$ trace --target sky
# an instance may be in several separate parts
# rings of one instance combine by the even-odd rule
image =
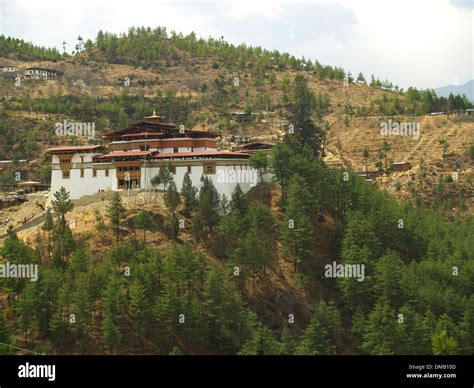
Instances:
[[[0,34],[20,38],[43,46],[56,47],[62,51],[62,40],[68,42],[66,49],[70,52],[77,42],[77,36],[94,39],[99,30],[117,33],[126,32],[132,26],[163,27],[186,34],[194,31],[198,37],[223,37],[226,41],[236,44],[244,43],[312,59],[328,65],[339,66],[355,74],[362,72],[368,79],[372,73],[382,80],[386,79],[402,87],[432,88],[454,84],[463,84],[474,78],[474,0],[318,0],[304,1],[232,0],[224,1],[100,0],[0,0]]]

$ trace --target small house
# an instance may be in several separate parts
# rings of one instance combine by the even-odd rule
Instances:
[[[395,162],[391,165],[390,170],[394,172],[407,171],[411,169],[412,167],[411,163],[406,161],[402,162]]]

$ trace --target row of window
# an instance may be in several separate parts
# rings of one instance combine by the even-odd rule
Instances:
[[[70,171],[68,170],[63,170],[62,173],[62,178],[65,179],[69,179],[70,177]],[[84,169],[80,169],[80,178],[84,178]],[[97,170],[93,169],[93,177],[97,177]],[[109,175],[109,169],[105,169],[105,176],[108,177]]]
[[[216,166],[213,164],[205,164],[204,167],[204,174],[216,174]],[[125,167],[119,167],[117,171],[138,171],[141,169],[138,167],[130,167],[129,169]],[[62,173],[63,179],[70,179],[70,170],[63,170]],[[174,176],[176,173],[176,166],[171,166],[171,172]],[[187,166],[187,171],[190,175],[192,172],[192,166]],[[84,169],[80,169],[80,178],[84,178]],[[93,177],[97,177],[97,170],[93,169]],[[105,169],[105,176],[108,177],[109,175],[109,169]],[[246,168],[248,166],[244,166]],[[242,166],[238,166],[241,167],[242,169]],[[235,165],[234,168],[235,170]]]
[[[118,171],[122,172],[129,171],[139,171],[140,169],[140,167],[138,166],[119,166],[118,169]]]

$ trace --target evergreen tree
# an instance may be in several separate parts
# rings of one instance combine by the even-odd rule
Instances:
[[[367,147],[365,147],[363,152],[363,156],[365,161],[365,171],[367,175],[368,169],[368,163],[369,155],[369,151]]]
[[[234,189],[231,195],[230,206],[230,211],[233,212],[237,212],[241,214],[243,213],[246,207],[246,202],[244,194],[239,183],[234,188]]]
[[[296,175],[292,179],[289,186],[287,204],[285,210],[285,220],[283,224],[282,235],[283,243],[286,251],[293,259],[293,269],[296,274],[298,263],[305,261],[310,261],[314,256],[314,230],[309,216],[308,199],[310,195],[306,184],[300,176]]]
[[[120,348],[126,328],[124,321],[126,314],[126,300],[123,291],[120,279],[117,275],[113,275],[109,281],[104,291],[103,298],[103,305],[102,309],[103,317],[101,328],[102,328],[102,342],[110,353],[115,353]]]
[[[74,206],[70,199],[70,195],[68,191],[62,186],[58,191],[54,193],[54,198],[51,202],[54,210],[64,220],[66,214],[72,210]]]
[[[262,177],[263,171],[265,171],[269,164],[268,158],[266,154],[260,151],[258,151],[250,156],[250,166],[257,170],[259,175],[259,181],[262,182]]]
[[[357,78],[358,83],[359,82],[367,83],[366,82],[366,81],[364,76],[360,71]]]
[[[173,179],[171,179],[168,184],[168,186],[165,192],[164,197],[165,204],[170,212],[173,214],[176,212],[177,208],[181,202],[181,199]]]
[[[301,75],[296,75],[295,80],[292,102],[288,109],[290,113],[289,120],[294,126],[295,133],[302,144],[307,144],[312,148],[314,156],[318,156],[322,155],[322,148],[325,137],[325,132],[323,129],[316,126],[313,121],[313,116],[316,116],[319,120],[322,116],[323,110],[318,108],[316,98],[307,85],[307,80]]]
[[[197,204],[196,194],[197,196],[197,190],[192,184],[189,173],[187,171],[183,179],[182,188],[181,192],[183,196],[184,209],[183,210],[185,215],[189,217],[196,208]]]
[[[121,220],[125,217],[126,210],[123,204],[120,196],[117,191],[113,196],[111,201],[107,207],[106,212],[108,217],[111,224],[115,230],[116,240],[116,246],[118,246],[119,236],[120,224]]]
[[[0,313],[0,355],[5,355],[9,353],[9,348],[3,344],[10,344],[10,331],[9,329],[3,313]]]
[[[390,309],[388,305],[379,303],[368,316],[364,329],[361,349],[373,355],[388,355],[397,353],[397,347],[401,342],[401,326],[394,311]]]
[[[251,339],[245,343],[240,353],[242,355],[256,355],[260,356],[267,355],[279,355],[280,353],[281,345],[275,339],[272,334],[270,330],[264,326],[259,325]]]
[[[150,313],[150,305],[147,299],[146,295],[146,291],[143,285],[138,281],[133,281],[130,286],[129,293],[130,297],[129,312],[130,318],[134,326],[133,334],[137,340],[143,340],[147,333],[151,318]]]
[[[244,222],[246,232],[240,243],[236,253],[236,263],[241,266],[242,273],[248,268],[255,282],[255,276],[264,273],[266,267],[275,257],[275,248],[273,240],[273,232],[274,220],[270,210],[267,206],[257,202],[253,202],[250,206],[246,214]]]
[[[322,300],[321,300],[313,315],[310,323],[305,330],[296,349],[296,354],[307,355],[320,355],[335,354],[336,349],[335,345],[336,339],[340,334],[342,329],[341,318],[340,314],[334,304],[328,304]]]
[[[193,227],[198,235],[200,234],[204,238],[208,236],[219,222],[219,195],[212,182],[213,181],[204,175],[201,179],[202,184],[199,193],[198,206],[197,211],[193,219]]]
[[[46,212],[45,219],[45,221],[42,226],[42,230],[48,233],[48,257],[51,261],[51,233],[54,228],[54,222],[51,213],[50,209],[48,208]]]
[[[146,231],[151,229],[153,226],[153,219],[149,213],[143,210],[140,213],[134,217],[134,224],[136,228],[143,230],[143,242],[145,245],[146,241]]]

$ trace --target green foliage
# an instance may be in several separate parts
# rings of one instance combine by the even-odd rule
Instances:
[[[54,48],[46,48],[37,46],[23,40],[1,35],[0,38],[0,56],[5,57],[9,56],[9,54],[15,54],[20,60],[29,61],[41,60],[48,61],[62,59],[62,55]]]
[[[241,239],[235,254],[235,263],[239,266],[242,273],[249,272],[255,281],[256,276],[264,273],[266,268],[275,258],[275,245],[273,239],[273,232],[274,220],[270,210],[267,206],[257,202],[253,202],[247,210],[243,223],[245,232]]]
[[[307,81],[303,76],[299,75],[295,77],[295,83],[291,102],[288,108],[289,114],[288,118],[290,122],[294,127],[294,131],[300,142],[310,146],[315,156],[322,154],[322,148],[325,137],[325,131],[313,123],[315,119],[320,121],[326,109],[328,103],[325,99],[320,100],[316,98],[307,85]]]
[[[133,221],[136,228],[143,230],[143,242],[145,245],[146,241],[146,232],[147,230],[151,230],[153,226],[153,219],[151,215],[147,212],[142,210],[141,212],[134,217]]]
[[[192,212],[196,209],[197,205],[197,190],[192,184],[189,173],[187,171],[183,179],[182,188],[181,192],[183,197],[184,208],[183,211],[185,215],[190,216]]]
[[[199,192],[197,210],[193,218],[193,228],[198,239],[205,239],[213,230],[217,225],[219,221],[219,209],[220,205],[219,200],[219,195],[213,184],[211,179],[203,175],[201,178],[201,186]]]
[[[169,211],[173,214],[176,212],[177,208],[181,202],[181,199],[176,187],[176,185],[173,179],[171,179],[168,183],[164,196],[164,200],[165,204]]]
[[[340,334],[342,327],[340,314],[334,304],[328,304],[322,300],[321,300],[313,315],[313,317],[302,335],[296,348],[296,354],[303,355],[328,355],[335,354],[336,347],[335,344],[336,339]]]
[[[303,262],[307,266],[314,258],[314,230],[311,222],[309,201],[310,195],[308,188],[305,182],[299,175],[295,174],[292,178],[289,185],[287,204],[285,208],[285,219],[282,226],[282,241],[288,255],[293,258],[293,271],[297,273],[298,264]]]
[[[58,191],[54,193],[54,198],[51,202],[53,208],[55,212],[59,214],[62,219],[64,220],[66,214],[72,210],[74,206],[69,197],[70,195],[68,191],[62,186]]]
[[[120,224],[121,220],[125,217],[126,210],[123,204],[119,193],[115,192],[109,205],[107,206],[106,213],[112,226],[115,230],[116,238],[116,245],[118,245],[119,237],[119,232]]]
[[[250,156],[250,166],[254,168],[258,171],[260,181],[262,181],[262,175],[264,171],[265,171],[269,164],[269,163],[267,155],[260,151],[257,151],[257,152]]]

